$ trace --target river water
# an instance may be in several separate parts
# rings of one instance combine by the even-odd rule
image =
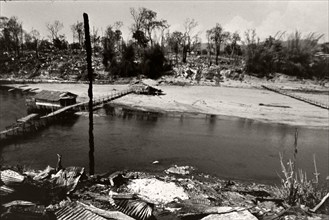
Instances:
[[[164,114],[131,110],[116,106],[107,105],[106,107],[95,112],[94,118],[95,156],[95,173],[127,169],[151,171],[161,171],[173,164],[194,166],[200,172],[214,175],[227,179],[235,179],[267,183],[279,183],[278,174],[281,174],[279,152],[283,153],[285,159],[292,158],[294,139],[295,127],[284,125],[264,123],[248,119],[209,115],[171,114]],[[43,169],[48,165],[55,166],[57,161],[56,153],[63,154],[63,166],[78,166],[89,167],[88,116],[80,115],[57,123],[35,133],[18,138],[11,142],[4,144],[0,147],[1,161],[6,164],[19,164],[38,169]],[[329,131],[324,129],[298,128],[299,133],[298,144],[297,166],[307,172],[311,176],[314,171],[313,160],[313,154],[316,155],[317,166],[322,178],[328,176],[328,157]],[[0,129],[2,130],[17,119],[26,115],[25,99],[26,95],[19,91],[9,92],[3,87],[0,91]],[[151,163],[159,160],[158,164]]]

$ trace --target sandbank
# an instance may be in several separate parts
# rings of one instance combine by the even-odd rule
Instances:
[[[293,126],[314,127],[324,129],[328,129],[329,125],[329,111],[292,98],[263,89],[259,86],[251,84],[241,83],[236,83],[219,86],[177,86],[163,85],[157,86],[164,91],[165,95],[153,96],[130,94],[113,101],[113,103],[122,105],[133,108],[151,111],[172,112],[202,113],[216,115],[232,116],[256,120],[264,122],[285,124]],[[37,84],[27,84],[28,88],[42,90],[52,90],[69,91],[78,95],[78,101],[83,101],[88,100],[88,84],[42,83]],[[95,98],[107,96],[113,92],[127,89],[130,85],[93,85],[93,93]],[[304,94],[329,105],[329,98],[327,93],[321,93],[317,94]],[[289,84],[275,84],[285,88],[289,88]],[[12,87],[18,87],[22,84],[11,84]]]

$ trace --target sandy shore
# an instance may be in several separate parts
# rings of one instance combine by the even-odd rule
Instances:
[[[114,101],[114,103],[140,109],[161,111],[166,112],[177,112],[204,113],[218,115],[233,116],[263,121],[265,122],[286,124],[294,126],[302,126],[322,128],[328,129],[329,125],[329,111],[276,93],[259,88],[259,86],[244,83],[239,86],[236,82],[233,86],[231,82],[228,87],[218,86],[158,86],[163,90],[166,95],[158,96],[151,96],[131,94]],[[88,88],[88,84],[59,84],[41,83],[39,84],[27,84],[29,88],[43,90],[43,89],[54,90],[69,91],[78,95],[78,101],[88,100],[87,92]],[[93,85],[94,97],[101,97],[110,94],[114,91],[118,91],[127,89],[129,85]],[[329,105],[328,94],[321,94],[312,94],[313,98]],[[22,84],[12,84],[11,86],[19,87]],[[274,84],[281,86],[289,87],[289,85],[279,84]],[[292,85],[296,88],[296,85]]]

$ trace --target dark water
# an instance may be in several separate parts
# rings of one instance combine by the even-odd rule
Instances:
[[[292,157],[295,128],[283,125],[263,123],[252,120],[228,117],[197,115],[165,115],[158,113],[142,112],[108,106],[104,109],[97,110],[94,120],[95,152],[95,173],[126,169],[159,171],[173,164],[195,166],[199,171],[225,178],[271,183],[278,183],[279,179],[276,173],[280,173],[279,152],[282,152],[285,158]],[[0,147],[1,156],[4,163],[9,164],[20,164],[42,169],[47,165],[55,166],[57,158],[56,153],[63,154],[63,166],[73,165],[89,167],[88,124],[88,116],[78,116],[71,119],[56,123],[43,130],[26,137],[19,138],[12,143]],[[314,172],[313,163],[313,154],[316,154],[318,170],[322,174],[322,178],[328,175],[328,155],[329,135],[328,130],[318,129],[299,128],[298,151],[298,167],[308,172],[309,176]],[[16,120],[14,119],[25,115],[24,95],[19,92],[9,93],[5,90],[0,90],[1,111],[0,126],[2,128]],[[156,165],[151,165],[154,160],[161,161]]]

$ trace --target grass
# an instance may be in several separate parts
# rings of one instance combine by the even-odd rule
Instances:
[[[315,172],[314,172],[312,177],[308,178],[306,173],[300,169],[297,170],[296,163],[297,153],[297,149],[298,131],[296,128],[295,137],[293,160],[289,159],[285,164],[282,154],[280,152],[280,162],[283,175],[284,176],[280,176],[282,185],[276,188],[277,190],[277,194],[280,198],[284,199],[287,204],[292,206],[299,205],[304,205],[311,208],[317,205],[329,190],[324,187],[320,185],[319,178],[320,174],[318,173],[317,168],[315,155],[313,155],[314,168]]]

